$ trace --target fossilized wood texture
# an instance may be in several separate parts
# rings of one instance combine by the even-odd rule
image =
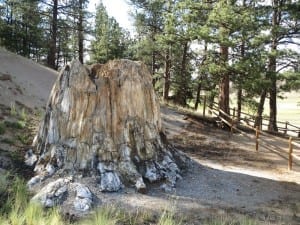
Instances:
[[[127,60],[120,60],[110,61],[104,65],[96,65],[90,70],[75,60],[63,69],[53,88],[48,102],[45,116],[34,142],[38,155],[38,160],[35,168],[38,180],[43,179],[55,173],[89,176],[97,177],[100,189],[104,191],[117,191],[124,185],[134,185],[141,190],[146,188],[145,179],[151,182],[165,180],[170,186],[174,186],[179,175],[178,158],[177,152],[167,147],[164,140],[164,136],[161,130],[160,109],[152,85],[151,75],[143,64]]]

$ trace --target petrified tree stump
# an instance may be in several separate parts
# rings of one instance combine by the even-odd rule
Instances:
[[[31,185],[57,173],[61,176],[96,176],[101,191],[117,191],[125,185],[135,185],[138,190],[142,190],[146,188],[145,182],[164,181],[170,186],[174,186],[179,173],[180,154],[167,146],[161,126],[160,109],[152,85],[151,75],[143,64],[126,60],[119,60],[111,61],[104,65],[97,65],[90,70],[75,60],[63,69],[52,90],[47,106],[45,116],[34,142],[38,158],[35,168],[37,175],[28,183]]]

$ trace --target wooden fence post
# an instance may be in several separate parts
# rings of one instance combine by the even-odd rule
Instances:
[[[258,151],[259,139],[258,141],[259,137],[259,126],[256,126],[256,149],[257,153]]]
[[[287,134],[287,130],[289,122],[287,120],[285,123],[285,127],[284,134],[286,135]]]
[[[233,108],[233,112],[231,120],[231,135],[233,132],[233,127],[235,124],[235,108]]]
[[[289,140],[289,154],[288,167],[288,171],[291,171],[292,169],[293,157],[292,152],[293,154],[293,150],[292,137],[290,137]]]
[[[203,117],[205,117],[206,105],[206,95],[204,96],[203,109]]]

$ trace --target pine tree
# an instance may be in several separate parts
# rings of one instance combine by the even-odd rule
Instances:
[[[92,56],[93,60],[98,62],[103,63],[111,59],[123,58],[123,56],[126,56],[126,51],[128,44],[128,36],[127,38],[128,33],[123,29],[119,25],[117,21],[113,18],[108,16],[106,9],[101,2],[97,7],[96,11],[95,26],[94,34],[95,40],[93,40],[91,45],[92,47]]]

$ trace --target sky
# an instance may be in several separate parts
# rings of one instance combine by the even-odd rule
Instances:
[[[129,15],[130,7],[126,2],[126,0],[102,0],[103,5],[105,6],[109,16],[113,17],[116,19],[120,26],[130,31],[131,33],[134,29],[133,24],[133,20],[131,19]],[[89,10],[93,12],[95,12],[96,8],[96,5],[99,4],[100,0],[90,0],[89,3]]]

